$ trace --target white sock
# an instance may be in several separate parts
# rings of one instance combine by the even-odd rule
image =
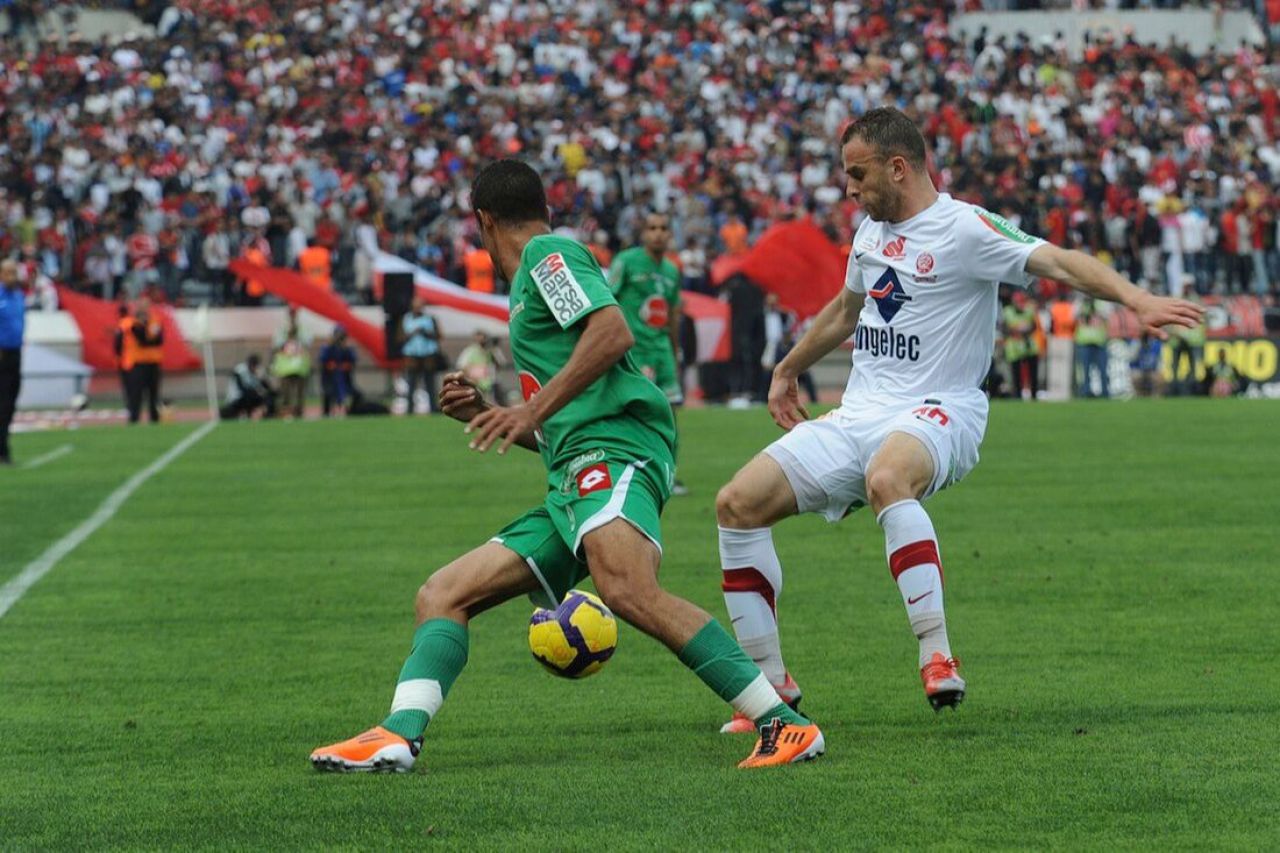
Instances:
[[[730,704],[736,712],[754,721],[759,720],[767,713],[778,706],[782,701],[773,686],[769,684],[765,675],[756,677],[742,692],[730,700]]]
[[[919,641],[919,664],[922,668],[936,652],[951,658],[944,613],[942,569],[935,531],[927,513],[917,500],[903,500],[886,507],[876,519],[885,531],[887,555],[891,572],[900,590],[912,629]]]
[[[786,669],[781,656],[776,614],[776,602],[782,587],[782,572],[769,528],[742,530],[719,527],[719,546],[723,576],[722,590],[735,634],[740,645],[760,668],[771,684],[780,685],[786,681]]]

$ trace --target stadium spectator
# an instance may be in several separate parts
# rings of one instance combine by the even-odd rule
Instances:
[[[440,344],[440,333],[436,319],[426,311],[426,302],[420,297],[414,297],[411,313],[402,318],[402,332],[404,340],[402,351],[406,361],[407,396],[411,412],[417,410],[418,390],[420,385],[424,413],[435,412],[438,408],[436,399],[437,373],[445,369],[446,364]]]
[[[222,419],[252,418],[261,411],[263,417],[273,417],[276,412],[276,393],[267,380],[262,369],[260,356],[254,353],[233,368],[224,403],[219,413]]]
[[[335,414],[340,416],[346,414],[352,401],[353,393],[353,377],[356,361],[356,353],[347,340],[346,330],[339,324],[333,330],[330,341],[320,350],[319,359],[321,367],[322,411],[325,418]]]
[[[25,327],[25,304],[26,296],[19,279],[17,264],[12,260],[2,260],[0,264],[0,465],[12,465],[12,459],[9,441],[9,433],[21,384],[22,345]]]
[[[310,339],[301,328],[297,316],[297,309],[289,307],[285,324],[278,332],[273,342],[273,355],[272,372],[278,383],[281,408],[287,418],[301,418],[304,413],[307,381],[311,371]]]
[[[1161,373],[1161,364],[1162,342],[1144,331],[1139,341],[1134,357],[1130,364],[1132,383],[1136,396],[1143,397],[1161,396],[1163,392],[1163,381]]]
[[[1077,396],[1088,398],[1100,397],[1110,398],[1109,363],[1107,348],[1109,338],[1106,318],[1102,313],[1096,300],[1086,298],[1080,307],[1074,333],[1075,352],[1077,372]],[[1097,375],[1097,386],[1093,378]],[[1095,387],[1099,388],[1100,392],[1095,392]]]
[[[1198,392],[1206,338],[1206,329],[1203,322],[1192,329],[1178,327],[1170,331],[1169,345],[1172,353],[1171,368],[1174,379],[1172,389],[1175,395],[1190,395]],[[1188,366],[1185,374],[1180,374],[1184,360]]]
[[[0,256],[33,244],[47,275],[78,287],[103,286],[102,267],[74,263],[78,246],[98,239],[132,292],[164,280],[173,299],[187,278],[219,279],[202,250],[220,221],[236,257],[251,243],[278,265],[296,262],[300,236],[329,248],[337,287],[371,300],[373,253],[412,233],[421,259],[463,282],[465,248],[476,238],[465,190],[479,164],[513,153],[533,161],[546,180],[555,223],[585,237],[604,230],[610,251],[637,241],[640,212],[651,207],[670,213],[676,245],[714,255],[743,248],[770,223],[811,212],[835,240],[846,243],[860,213],[842,195],[822,151],[846,120],[889,98],[924,125],[939,187],[1052,238],[1101,252],[1154,290],[1180,286],[1161,269],[1161,199],[1174,198],[1185,212],[1199,204],[1219,235],[1206,240],[1207,280],[1184,245],[1184,263],[1199,287],[1274,292],[1278,284],[1273,215],[1280,168],[1277,45],[1235,47],[1197,56],[1180,44],[1154,46],[1106,33],[1092,37],[1082,58],[1071,56],[1062,41],[981,34],[964,43],[948,34],[947,10],[933,4],[835,4],[827,14],[800,4],[733,4],[720,16],[713,4],[588,2],[569,17],[559,3],[467,4],[397,0],[373,4],[283,0],[274,4],[200,4],[199,17],[180,3],[154,38],[118,34],[99,41],[7,38],[0,42]],[[1262,0],[1255,9],[1274,33],[1275,0]],[[251,281],[243,299],[260,299]]]
[[[1036,400],[1040,351],[1036,336],[1036,311],[1025,291],[1021,289],[1014,289],[1010,302],[1003,307],[1001,334],[1003,341],[1004,358],[1009,366],[1014,397],[1026,400]]]

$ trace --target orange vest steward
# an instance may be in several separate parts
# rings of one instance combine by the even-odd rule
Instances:
[[[256,247],[246,249],[244,256],[247,261],[261,266],[265,266],[269,263],[266,254]],[[266,291],[262,283],[256,280],[247,280],[245,284],[245,290],[246,294],[252,297],[260,297],[264,296]]]
[[[324,290],[331,290],[332,283],[330,251],[325,247],[318,245],[313,245],[302,251],[299,257],[299,266],[303,275],[315,285]]]
[[[1055,301],[1050,307],[1051,323],[1051,330],[1053,337],[1058,338],[1073,339],[1075,327],[1075,308],[1071,302],[1064,300]]]
[[[146,346],[139,343],[133,331],[137,321],[132,317],[122,319],[119,325],[122,336],[122,348],[120,360],[120,366],[122,370],[129,370],[138,364],[161,364],[163,360],[163,346]],[[149,325],[149,331],[153,334],[158,333],[161,328],[160,323],[153,320]]]
[[[475,249],[465,254],[464,263],[466,273],[466,285],[468,289],[479,292],[494,293],[495,287],[494,264],[488,252],[483,249]]]

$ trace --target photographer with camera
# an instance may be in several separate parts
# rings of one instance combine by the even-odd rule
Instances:
[[[405,377],[408,385],[407,395],[410,413],[414,411],[415,390],[420,383],[427,400],[427,413],[438,411],[436,385],[436,374],[447,367],[440,343],[439,327],[435,318],[426,312],[424,299],[415,296],[412,306],[412,311],[403,317],[401,329],[404,341],[402,351],[406,361]]]

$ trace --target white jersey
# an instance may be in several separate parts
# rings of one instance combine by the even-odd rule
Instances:
[[[853,367],[842,403],[852,408],[945,394],[981,397],[980,387],[988,372],[994,348],[1000,282],[1025,287],[1031,280],[1024,270],[1030,253],[1045,242],[1024,233],[999,216],[941,193],[931,206],[910,219],[895,223],[864,220],[855,234],[844,286],[867,297],[854,335]]]

